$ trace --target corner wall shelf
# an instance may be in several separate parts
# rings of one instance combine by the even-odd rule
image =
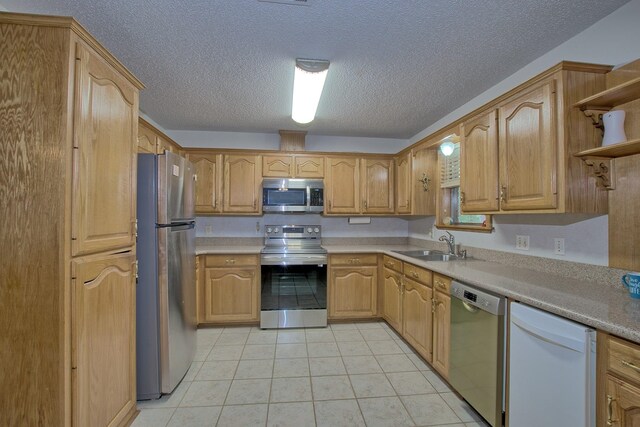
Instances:
[[[593,169],[593,173],[597,180],[597,185],[606,190],[615,190],[615,172],[613,159],[623,157],[640,154],[640,139],[636,139],[626,142],[587,150],[574,154],[574,156],[580,158],[589,166]]]
[[[635,100],[640,98],[640,77],[634,79],[601,92],[586,98],[573,105],[583,111],[588,110],[596,110],[607,111],[615,107]]]

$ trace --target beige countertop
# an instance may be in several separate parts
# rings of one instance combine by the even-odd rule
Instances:
[[[425,248],[407,245],[323,245],[329,253],[383,253],[442,274],[500,295],[511,298],[541,309],[631,340],[640,343],[640,300],[633,300],[622,286],[615,286],[589,281],[573,279],[540,271],[476,259],[448,262],[422,261],[393,252]],[[262,246],[253,245],[241,246],[225,246],[203,245],[197,247],[196,254],[221,254],[260,253]]]

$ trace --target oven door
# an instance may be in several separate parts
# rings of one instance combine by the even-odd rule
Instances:
[[[327,327],[327,273],[326,256],[324,256],[325,263],[297,263],[293,264],[282,262],[263,263],[261,270],[261,328]]]

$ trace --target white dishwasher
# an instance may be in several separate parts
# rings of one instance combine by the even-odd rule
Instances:
[[[595,380],[596,338],[595,331],[585,326],[531,307],[518,303],[510,303],[508,411],[509,426],[519,427],[561,426],[568,427],[595,427]]]

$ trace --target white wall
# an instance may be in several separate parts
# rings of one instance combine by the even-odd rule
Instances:
[[[493,216],[494,231],[490,234],[459,231],[453,231],[456,241],[464,246],[469,246],[563,260],[598,265],[608,265],[608,219],[606,215],[596,217],[583,215],[555,214],[553,215],[499,215]],[[434,217],[409,220],[409,236],[424,239],[437,241],[445,231],[434,229]],[[516,235],[530,235],[530,251],[515,250]],[[555,255],[553,250],[554,244],[554,238],[565,238],[565,255]]]
[[[431,125],[410,139],[411,144],[416,142],[440,129],[529,79],[563,60],[615,65],[620,65],[631,61],[640,58],[640,0],[633,0],[575,36],[532,62],[515,73]]]
[[[268,214],[261,217],[198,217],[196,221],[196,236],[201,237],[263,237],[265,225],[291,224],[302,225],[321,225],[323,229],[322,233],[323,237],[408,237],[408,223],[406,219],[372,217],[370,224],[349,225],[347,217],[324,217],[320,215],[284,215]],[[207,232],[207,226],[211,226],[211,231]]]
[[[167,131],[168,135],[184,147],[211,148],[227,148],[273,150],[279,150],[280,137],[279,133],[254,133],[232,132],[198,131],[177,131]],[[395,153],[403,149],[409,144],[408,140],[402,139],[376,138],[348,137],[313,135],[306,136],[305,150],[310,151],[353,152],[378,153]]]
[[[4,6],[1,4],[0,5],[0,11],[7,11],[8,9]]]

